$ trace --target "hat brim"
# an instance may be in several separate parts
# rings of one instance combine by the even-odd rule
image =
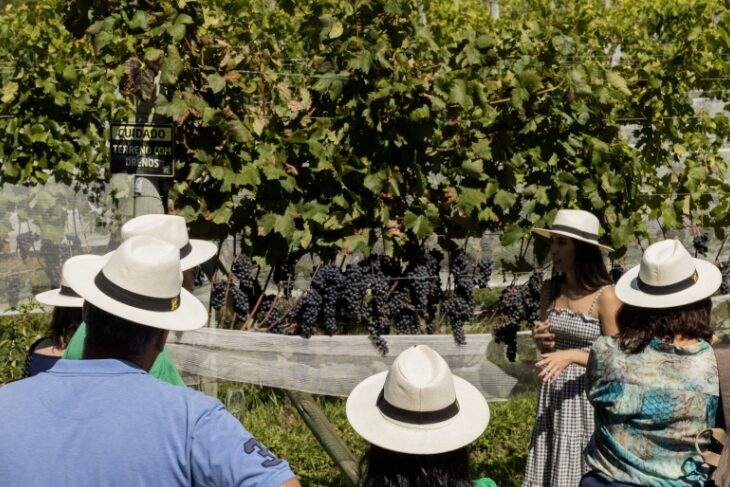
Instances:
[[[95,306],[112,314],[136,323],[157,328],[174,331],[187,331],[200,328],[206,324],[208,316],[204,305],[185,289],[181,289],[180,302],[178,307],[173,311],[150,311],[134,307],[118,301],[110,297],[98,289],[94,281],[96,276],[108,259],[104,256],[82,255],[70,258],[64,265],[64,278],[70,287],[84,299]]]
[[[346,412],[348,420],[357,433],[370,443],[385,449],[410,454],[434,454],[456,450],[471,443],[481,435],[489,423],[490,414],[487,402],[478,389],[462,378],[453,375],[455,390],[460,412],[454,417],[445,422],[427,425],[416,425],[401,423],[387,418],[381,413],[376,404],[379,395],[384,385],[388,371],[369,377],[356,386],[348,397],[346,404]]]
[[[180,263],[182,270],[189,270],[211,259],[217,252],[217,246],[215,243],[203,240],[191,239],[189,241],[192,248],[191,252],[185,257],[181,259]]]
[[[716,292],[720,286],[722,278],[719,269],[712,264],[701,259],[692,258],[698,275],[697,281],[691,286],[681,291],[669,294],[658,295],[646,293],[639,289],[638,278],[640,264],[626,271],[617,282],[615,288],[615,294],[621,302],[630,305],[645,308],[670,308],[690,304],[709,297]]]
[[[581,241],[598,247],[603,250],[611,251],[615,250],[611,247],[601,244],[595,240],[588,239],[569,232],[548,229],[540,228],[532,229],[532,233],[545,238],[551,238],[552,235],[559,235],[572,238],[572,239]]]
[[[82,307],[83,303],[83,298],[79,297],[60,295],[60,288],[47,291],[35,295],[35,300],[43,305],[57,307]]]

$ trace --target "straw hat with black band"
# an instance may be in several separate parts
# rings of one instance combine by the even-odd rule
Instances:
[[[70,287],[85,300],[103,310],[138,324],[174,331],[185,331],[200,328],[207,322],[207,312],[203,304],[182,287],[182,271],[180,265],[180,249],[162,240],[146,236],[134,236],[126,240],[113,252],[106,256],[84,255],[73,257],[64,263],[63,275]]]
[[[696,302],[709,297],[716,292],[721,283],[721,272],[714,264],[691,256],[682,243],[677,240],[665,240],[653,244],[647,248],[642,257],[640,264],[625,272],[616,284],[615,292],[620,301],[626,304],[644,308],[669,308],[681,306]]]
[[[191,269],[207,261],[217,253],[217,244],[203,240],[189,239],[185,219],[181,216],[165,214],[149,214],[136,217],[130,220],[122,226],[121,232],[122,242],[133,236],[150,236],[158,238],[180,248],[180,257],[182,270]]]
[[[43,292],[35,295],[35,299],[40,303],[47,306],[60,307],[81,307],[83,304],[83,299],[74,291],[69,287],[67,282],[62,278],[61,286],[58,288]]]
[[[598,239],[600,226],[598,218],[590,212],[584,210],[564,209],[560,209],[557,213],[550,229],[540,228],[536,228],[531,231],[535,234],[544,237],[549,238],[555,235],[560,235],[594,245],[604,250],[613,251],[611,247],[599,243]]]
[[[456,450],[469,444],[478,438],[488,425],[490,416],[489,408],[485,399],[478,389],[465,380],[452,374],[447,363],[437,352],[424,344],[407,349],[398,355],[388,371],[370,376],[355,387],[347,399],[346,412],[348,420],[357,433],[370,443],[388,450],[410,454],[435,454]]]

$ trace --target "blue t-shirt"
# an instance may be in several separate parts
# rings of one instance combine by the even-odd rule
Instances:
[[[163,486],[255,486],[278,487],[294,476],[286,462],[274,456],[233,417],[218,400],[187,388],[177,387],[157,380],[132,363],[119,360],[59,360],[55,366],[45,373],[0,387],[0,478],[5,486],[72,486],[83,485],[106,486],[158,485]]]

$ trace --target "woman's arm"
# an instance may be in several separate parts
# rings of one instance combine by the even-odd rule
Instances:
[[[616,295],[613,287],[608,287],[600,294],[597,304],[597,317],[600,321],[601,325],[601,333],[605,336],[614,336],[618,334],[618,327],[616,321],[616,316],[618,311],[622,304]]]
[[[542,359],[534,365],[537,367],[543,367],[542,371],[538,374],[538,378],[547,382],[552,382],[556,380],[564,370],[572,363],[586,367],[588,363],[589,353],[578,349],[570,349],[549,353],[541,354]]]

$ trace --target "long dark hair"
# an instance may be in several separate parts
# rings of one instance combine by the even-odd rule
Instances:
[[[360,487],[472,487],[472,477],[469,465],[469,448],[465,447],[449,452],[429,455],[416,455],[397,452],[371,445],[369,449],[362,457],[359,465]]]
[[[50,327],[49,337],[58,344],[60,348],[66,348],[70,339],[82,321],[82,312],[80,307],[70,307],[56,306],[53,310]]]
[[[573,239],[575,251],[574,262],[574,270],[578,287],[587,293],[591,293],[603,286],[613,284],[600,251],[598,246],[574,239]],[[564,275],[553,273],[550,282],[550,303],[554,302],[561,293],[561,288],[564,283],[565,279]]]
[[[689,339],[702,339],[710,342],[713,333],[710,327],[710,317],[712,305],[710,298],[706,299],[682,306],[657,309],[644,308],[625,304],[621,306],[616,317],[619,333],[617,337],[620,348],[627,353],[640,353],[654,337],[671,342],[677,334]]]

